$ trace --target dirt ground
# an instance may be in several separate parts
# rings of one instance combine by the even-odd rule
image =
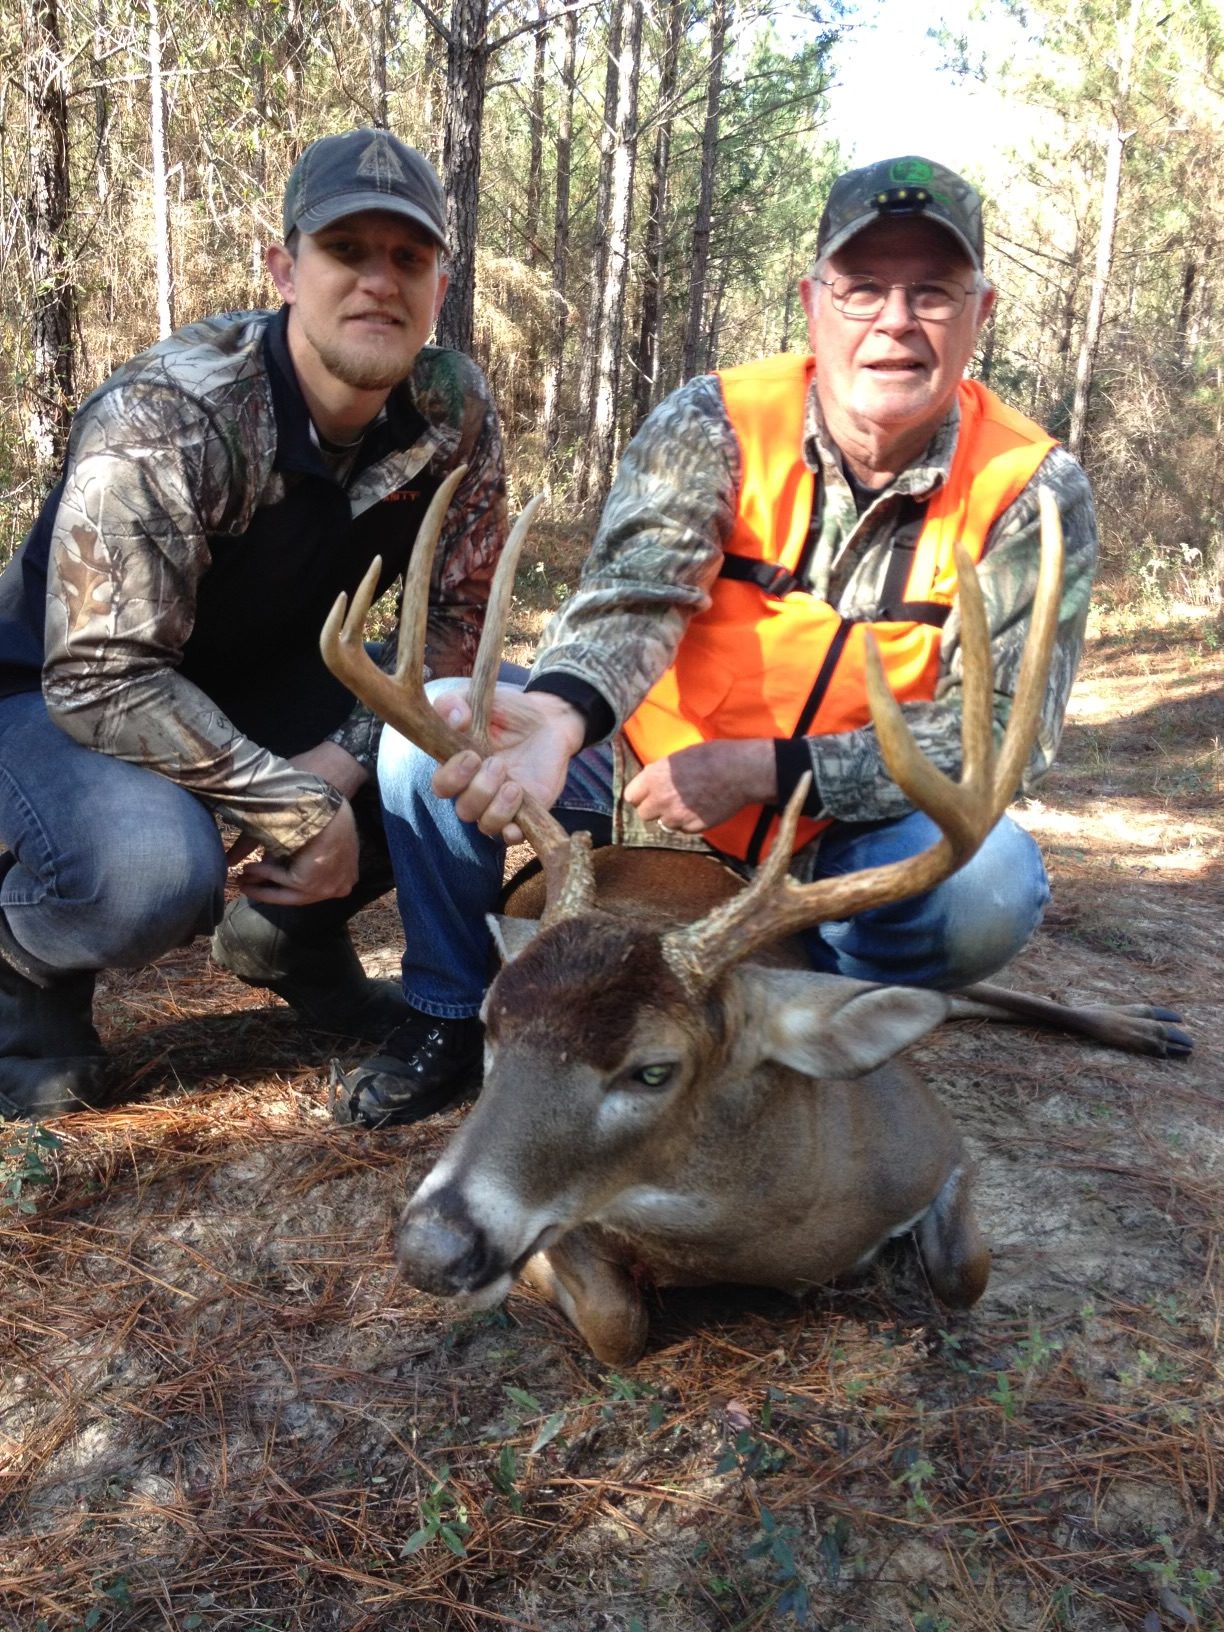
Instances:
[[[1099,1632],[1224,1627],[1220,1239],[1223,1194],[1224,624],[1188,614],[1094,636],[1057,771],[1019,815],[1044,845],[1055,903],[1007,983],[1065,1000],[1159,1000],[1181,1010],[1197,1044],[1191,1060],[1163,1063],[1012,1028],[948,1027],[914,1054],[965,1130],[979,1164],[979,1210],[995,1256],[990,1288],[969,1318],[939,1311],[905,1242],[854,1285],[824,1291],[801,1308],[778,1295],[718,1289],[659,1300],[646,1359],[628,1375],[609,1373],[585,1353],[557,1313],[523,1291],[495,1313],[464,1320],[395,1280],[388,1227],[403,1193],[425,1173],[461,1114],[373,1136],[334,1126],[325,1111],[326,1043],[300,1034],[287,1010],[216,971],[198,945],[133,976],[105,980],[102,1023],[136,1099],[108,1113],[1,1131],[0,1210],[0,1626],[23,1632],[145,1627],[246,1632],[524,1627],[555,1632],[741,1632],[754,1627],[856,1632]],[[370,967],[394,968],[398,923],[385,905],[363,914],[358,934]]]

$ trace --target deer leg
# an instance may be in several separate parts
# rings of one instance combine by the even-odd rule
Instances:
[[[568,1233],[559,1243],[529,1259],[522,1277],[559,1307],[598,1359],[612,1366],[629,1366],[639,1360],[646,1344],[648,1320],[639,1290],[630,1272],[597,1251],[589,1232],[579,1228]]]
[[[916,1229],[920,1252],[934,1292],[942,1303],[953,1308],[967,1308],[979,1299],[986,1287],[990,1266],[990,1253],[979,1231],[972,1199],[971,1174],[965,1166],[959,1164],[949,1175]]]
[[[951,1019],[980,1018],[1003,1023],[1028,1023],[1043,1029],[1081,1035],[1118,1049],[1160,1058],[1179,1058],[1188,1055],[1194,1046],[1191,1037],[1175,1023],[1182,1018],[1175,1011],[1145,1004],[1072,1006],[987,984],[977,984],[952,995]]]

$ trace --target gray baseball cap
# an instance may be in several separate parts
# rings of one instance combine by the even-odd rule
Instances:
[[[444,251],[448,250],[446,200],[439,178],[427,158],[385,130],[365,128],[321,138],[307,146],[292,170],[285,190],[283,220],[286,240],[295,228],[313,234],[346,216],[370,209],[399,214],[424,228]]]
[[[880,161],[845,173],[833,182],[819,225],[816,253],[817,260],[833,254],[875,221],[901,216],[922,215],[946,230],[957,240],[979,272],[983,268],[984,244],[980,196],[968,182],[942,165],[914,155]]]

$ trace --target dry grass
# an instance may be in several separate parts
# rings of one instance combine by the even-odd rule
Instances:
[[[21,1632],[99,1627],[302,1632],[517,1627],[563,1632],[733,1632],[800,1625],[859,1632],[1220,1629],[1222,1620],[1220,1298],[1222,981],[1219,666],[1193,626],[1097,641],[1058,779],[1024,817],[1043,836],[1055,878],[1056,909],[1015,970],[1015,984],[1060,995],[1151,996],[1183,1005],[1200,1045],[1192,1062],[1169,1066],[1000,1029],[960,1028],[917,1050],[979,1154],[981,1211],[997,1257],[990,1290],[971,1318],[953,1321],[932,1302],[910,1249],[900,1244],[858,1285],[826,1290],[801,1309],[773,1294],[721,1289],[661,1301],[647,1358],[629,1377],[603,1372],[552,1310],[521,1292],[499,1313],[462,1321],[395,1280],[387,1227],[402,1191],[426,1171],[458,1117],[371,1137],[331,1125],[324,1106],[326,1040],[300,1035],[286,1010],[227,979],[196,946],[105,990],[107,1034],[140,1098],[128,1108],[58,1122],[52,1149],[10,1132],[1,1208],[0,1625]],[[381,970],[396,959],[396,920],[384,904],[362,916],[363,952]]]

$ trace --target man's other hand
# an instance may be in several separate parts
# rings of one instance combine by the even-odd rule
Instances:
[[[237,875],[236,884],[241,893],[252,900],[281,906],[304,906],[317,901],[346,897],[356,885],[358,873],[358,839],[356,822],[347,799],[336,812],[326,827],[302,848],[280,862],[266,859],[246,864]]]
[[[433,789],[441,797],[453,799],[460,819],[476,823],[481,831],[512,845],[523,842],[523,834],[515,819],[525,791],[535,797],[545,808],[551,808],[561,793],[570,759],[582,748],[586,724],[577,710],[556,695],[499,685],[495,690],[490,725],[493,753],[484,759],[472,749],[441,764],[433,777]],[[435,698],[432,704],[443,719],[461,733],[470,727],[471,713],[465,689],[457,681],[456,688]]]
[[[728,819],[745,805],[776,800],[777,784],[774,745],[772,739],[725,739],[688,747],[643,768],[625,787],[625,796],[643,819],[656,821],[667,830],[697,834]]]
[[[239,890],[252,899],[283,905],[305,905],[318,900],[342,897],[351,892],[357,877],[357,837],[355,821],[348,802],[368,779],[369,773],[351,754],[334,742],[325,741],[290,758],[289,764],[322,778],[344,796],[345,803],[322,832],[289,858],[277,862],[266,859],[245,866],[236,878]],[[259,848],[259,841],[244,834],[230,848],[226,857],[229,867],[235,867]]]

